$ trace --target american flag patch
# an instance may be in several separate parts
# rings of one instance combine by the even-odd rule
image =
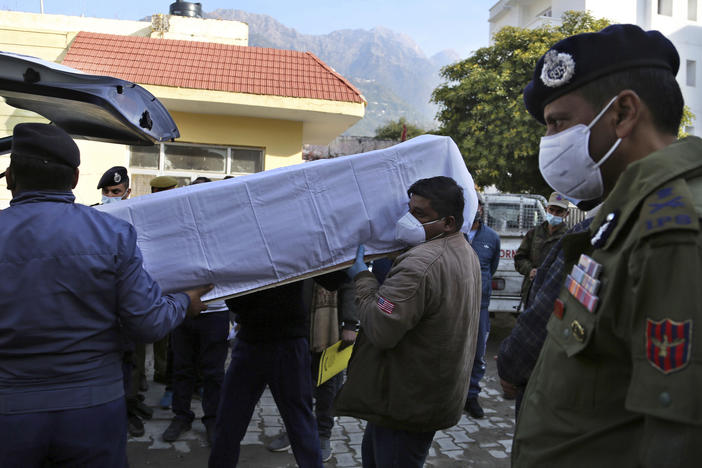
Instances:
[[[392,314],[393,311],[395,306],[393,303],[387,300],[380,296],[378,298],[377,305],[381,310],[388,314]]]

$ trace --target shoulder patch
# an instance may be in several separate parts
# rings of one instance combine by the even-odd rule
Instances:
[[[699,221],[692,195],[684,179],[676,179],[655,191],[644,200],[639,217],[639,230],[641,238],[661,232],[671,230],[685,230],[700,231]]]

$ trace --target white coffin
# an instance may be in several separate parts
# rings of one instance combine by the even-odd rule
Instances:
[[[404,247],[394,239],[396,221],[407,211],[407,189],[415,180],[441,175],[453,177],[464,189],[466,201],[464,230],[469,228],[476,212],[477,202],[473,181],[455,144],[450,138],[425,135],[386,149],[355,155],[316,161],[211,183],[190,186],[143,196],[97,208],[132,223],[138,234],[138,244],[143,254],[145,267],[166,293],[210,283],[216,286],[204,299],[223,298],[289,281],[322,270],[332,270],[353,259],[360,243],[366,244],[366,256],[396,251]]]

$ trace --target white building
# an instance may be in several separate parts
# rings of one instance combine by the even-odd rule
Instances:
[[[635,23],[646,30],[654,29],[660,31],[674,43],[680,55],[680,69],[677,76],[686,104],[696,116],[695,122],[685,130],[691,134],[702,136],[702,54],[702,0],[500,0],[490,8],[490,38],[504,26],[514,26],[528,28],[535,28],[545,24],[559,24],[564,11],[589,11],[593,16],[606,18],[615,23]]]

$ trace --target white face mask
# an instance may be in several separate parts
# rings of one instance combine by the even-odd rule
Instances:
[[[123,200],[123,198],[121,197],[109,197],[105,195],[102,195],[102,204],[104,205],[118,202]]]
[[[584,200],[589,200],[601,197],[604,191],[601,174],[599,167],[603,164],[616,149],[621,141],[620,137],[599,162],[595,163],[589,154],[589,144],[590,130],[614,102],[618,98],[615,96],[594,119],[589,125],[579,124],[553,135],[541,138],[539,156],[539,169],[546,182],[556,191],[568,197]]]
[[[396,239],[401,241],[411,246],[416,246],[426,241],[426,234],[423,226],[435,223],[442,220],[442,218],[425,223],[420,223],[409,211],[396,222]]]

